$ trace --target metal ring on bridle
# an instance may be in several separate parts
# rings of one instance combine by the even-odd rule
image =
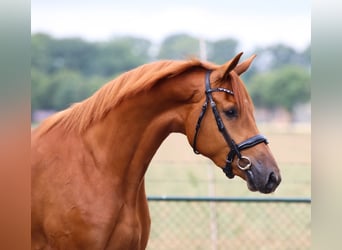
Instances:
[[[242,170],[246,170],[250,169],[250,168],[252,164],[251,163],[251,159],[250,161],[249,157],[245,156],[241,156],[241,158],[238,158],[237,163],[238,167]],[[242,166],[240,164],[240,160],[243,159],[248,161],[248,163],[246,165]]]

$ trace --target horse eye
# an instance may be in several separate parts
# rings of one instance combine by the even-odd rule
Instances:
[[[238,113],[236,108],[230,108],[232,109],[225,110],[224,113],[228,118],[234,118],[238,116]]]

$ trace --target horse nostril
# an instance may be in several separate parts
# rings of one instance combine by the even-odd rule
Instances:
[[[277,180],[276,176],[274,172],[272,172],[269,177],[269,182],[276,182]]]
[[[272,190],[276,187],[278,183],[277,178],[274,172],[270,172],[272,173],[269,175],[268,181],[266,187],[271,190]]]

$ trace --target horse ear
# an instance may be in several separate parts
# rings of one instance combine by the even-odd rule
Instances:
[[[236,55],[233,59],[229,61],[222,66],[223,70],[224,74],[223,72],[222,79],[228,79],[229,77],[229,73],[233,70],[234,70],[237,65],[239,61],[241,56],[242,56],[243,52],[240,52],[240,53]]]
[[[256,55],[252,55],[252,56],[240,64],[235,67],[234,70],[238,75],[240,75],[246,71],[250,66],[253,60],[255,59]]]

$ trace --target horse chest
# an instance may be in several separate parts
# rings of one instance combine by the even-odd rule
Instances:
[[[143,242],[148,240],[143,236],[145,230],[145,234],[149,225],[144,225],[143,221],[140,214],[138,212],[136,206],[130,206],[126,204],[123,204],[118,212],[117,211],[116,220],[112,222],[112,229],[105,249],[115,250],[118,249],[129,249],[136,250],[145,249],[146,242]]]

